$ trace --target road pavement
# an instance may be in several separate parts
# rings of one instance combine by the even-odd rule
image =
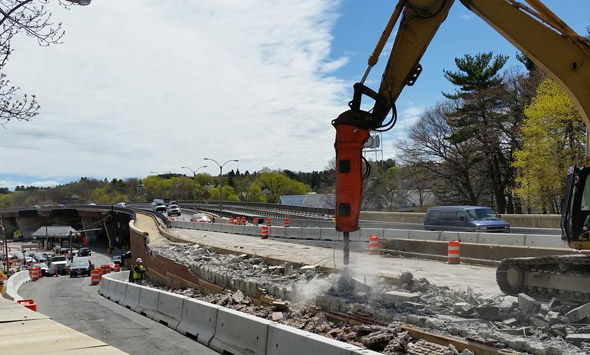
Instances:
[[[49,277],[43,278],[36,282],[30,282],[22,286],[19,293],[23,298],[32,298],[37,305],[38,312],[48,315],[55,321],[102,341],[123,351],[133,354],[149,355],[154,354],[191,354],[206,355],[218,353],[187,337],[167,327],[104,298],[97,293],[98,286],[90,286],[90,277],[70,278],[66,276],[56,277]],[[105,255],[99,255],[93,251],[92,259],[96,266],[109,262],[109,257]]]

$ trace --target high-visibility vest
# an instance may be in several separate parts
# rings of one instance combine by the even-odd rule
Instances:
[[[142,278],[142,273],[139,273],[135,271],[135,267],[133,267],[133,276],[134,280],[141,280]],[[139,265],[140,270],[145,270],[145,267],[143,265]]]

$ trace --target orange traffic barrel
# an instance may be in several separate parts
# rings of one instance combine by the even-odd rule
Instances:
[[[269,226],[271,225],[271,219],[272,218],[268,217],[266,219],[266,225]]]
[[[258,222],[258,218],[254,217],[253,217],[252,221],[253,225],[258,226],[259,220]]]
[[[241,217],[241,223],[242,225],[246,225],[247,221],[246,222],[246,217]]]
[[[97,268],[96,268],[91,271],[91,284],[93,285],[97,285],[100,283],[101,277],[101,269]]]
[[[40,267],[32,267],[30,268],[29,269],[29,275],[31,280],[33,281],[37,281],[40,277],[41,270]]]
[[[230,217],[229,222],[229,224],[234,224],[234,218],[232,217]]]
[[[116,272],[120,272],[120,265],[117,263],[115,263],[113,267],[113,271]]]
[[[376,235],[372,235],[368,237],[369,242],[368,247],[370,255],[371,254],[379,254],[379,249],[378,236]]]
[[[268,227],[265,225],[264,224],[261,228],[261,231],[262,239],[267,239],[268,237]]]
[[[448,264],[459,264],[460,262],[460,242],[456,240],[452,240],[448,242]]]
[[[284,217],[284,227],[289,227],[290,225],[290,221],[289,217]]]
[[[102,264],[100,270],[101,275],[107,274],[111,272],[111,268],[110,265],[106,264]]]
[[[17,302],[25,307],[34,311],[37,311],[37,307],[33,300],[31,299],[21,299],[23,300],[18,300]]]

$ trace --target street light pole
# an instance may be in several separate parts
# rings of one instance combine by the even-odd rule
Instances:
[[[194,208],[196,211],[196,174],[201,168],[205,168],[208,166],[204,165],[206,166],[201,166],[197,168],[194,170],[188,167],[181,167],[182,169],[186,169],[190,170],[193,174],[193,192]]]
[[[204,158],[204,160],[207,160],[212,161],[218,165],[220,169],[220,175],[219,173],[220,179],[220,192],[219,209],[220,213],[222,212],[222,208],[223,192],[223,183],[222,172],[223,166],[230,162],[239,162],[239,160],[229,160],[224,163],[220,165],[216,160],[209,158]]]

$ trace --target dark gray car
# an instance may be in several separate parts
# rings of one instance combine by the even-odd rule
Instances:
[[[510,228],[509,224],[501,220],[500,216],[490,207],[480,206],[440,206],[430,208],[426,211],[424,225],[424,230],[449,231],[473,232],[510,233]]]

